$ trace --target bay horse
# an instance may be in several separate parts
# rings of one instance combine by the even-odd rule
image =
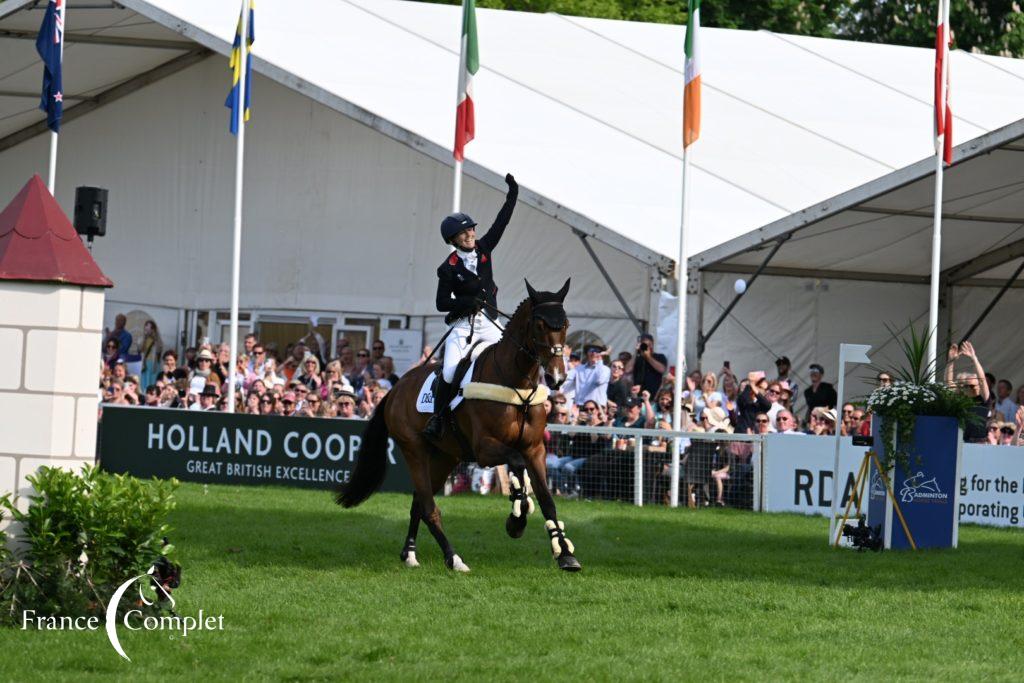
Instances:
[[[526,281],[528,296],[513,313],[499,341],[481,352],[474,366],[471,387],[480,388],[488,398],[465,398],[451,416],[443,438],[434,444],[420,434],[429,416],[416,411],[417,396],[428,375],[438,368],[437,362],[415,368],[404,375],[378,405],[364,431],[353,474],[336,495],[336,502],[345,507],[355,507],[375,492],[384,480],[389,435],[396,441],[406,461],[414,488],[408,532],[399,558],[409,567],[419,566],[416,554],[416,535],[422,521],[439,544],[449,570],[470,571],[444,534],[435,497],[459,461],[467,442],[475,462],[485,467],[508,465],[512,506],[505,529],[513,539],[522,536],[532,504],[528,490],[531,481],[545,521],[545,529],[558,567],[569,572],[581,570],[571,542],[566,536],[546,481],[545,414],[543,401],[548,389],[539,383],[542,367],[557,380],[566,375],[562,352],[569,323],[563,306],[570,284],[568,279],[558,292],[538,292]],[[456,437],[454,423],[463,436],[463,442]]]

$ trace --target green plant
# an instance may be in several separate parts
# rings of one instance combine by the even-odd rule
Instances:
[[[875,368],[889,373],[895,380],[890,386],[876,388],[866,400],[867,410],[881,419],[881,435],[886,450],[881,464],[886,468],[896,466],[908,469],[910,464],[910,457],[905,447],[912,441],[917,415],[956,417],[962,428],[979,418],[973,411],[973,399],[954,388],[931,380],[936,368],[936,360],[927,360],[928,347],[932,332],[928,331],[921,333],[910,323],[908,336],[901,336],[892,326],[886,327],[903,352],[905,363],[895,369]]]
[[[90,466],[74,473],[57,468],[44,467],[27,479],[35,491],[25,512],[21,512],[7,499],[0,500],[0,504],[20,525],[16,539],[21,549],[10,555],[0,567],[6,566],[7,582],[0,593],[5,613],[13,618],[24,609],[35,609],[37,613],[70,616],[94,613],[104,609],[106,600],[117,586],[127,578],[144,573],[161,556],[174,550],[162,541],[170,529],[165,520],[174,507],[173,493],[178,482],[157,480],[145,481],[124,475],[110,475]]]

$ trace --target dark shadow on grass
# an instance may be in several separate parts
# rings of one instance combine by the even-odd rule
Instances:
[[[959,550],[948,551],[862,553],[826,547],[826,520],[733,511],[640,510],[626,505],[600,503],[565,505],[563,518],[588,577],[676,578],[747,582],[753,579],[816,587],[881,587],[920,591],[996,589],[1023,593],[1014,571],[1024,554],[1024,536],[1014,532],[974,531],[987,538],[963,541]],[[314,511],[283,505],[251,505],[237,509],[211,501],[200,506],[180,505],[174,516],[175,543],[187,552],[186,562],[224,561],[248,568],[295,567],[317,570],[364,568],[377,571],[402,571],[398,557],[408,521],[404,514],[396,514],[396,498],[404,509],[407,498],[393,497],[349,511],[328,504]],[[445,529],[456,550],[473,567],[488,573],[544,569],[557,574],[539,513],[531,517],[524,538],[512,541],[503,531],[508,504],[498,499],[468,503],[443,499]],[[419,537],[422,572],[444,572],[439,550],[424,527]]]

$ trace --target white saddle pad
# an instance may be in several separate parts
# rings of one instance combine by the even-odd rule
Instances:
[[[425,379],[422,388],[418,395],[416,407],[419,413],[429,414],[434,412],[434,398],[432,390],[432,386],[435,375],[431,372]],[[472,379],[476,359],[474,358],[463,378],[460,384],[460,389],[465,387]],[[453,410],[464,400],[461,394],[457,394],[448,406]]]

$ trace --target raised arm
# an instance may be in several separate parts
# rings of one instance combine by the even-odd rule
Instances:
[[[959,347],[954,343],[950,348],[947,355],[947,362],[945,370],[945,381],[947,385],[951,387],[954,386],[954,368],[956,359],[960,354]]]
[[[984,370],[970,341],[965,341],[961,346],[961,354],[969,358],[973,361],[979,384],[980,392],[980,396],[983,401],[987,402],[990,397],[990,389],[988,385]]]
[[[505,181],[508,186],[506,199],[493,224],[486,234],[477,241],[484,251],[492,251],[497,245],[512,216],[518,196],[518,185],[514,178],[511,174],[506,174]]]

